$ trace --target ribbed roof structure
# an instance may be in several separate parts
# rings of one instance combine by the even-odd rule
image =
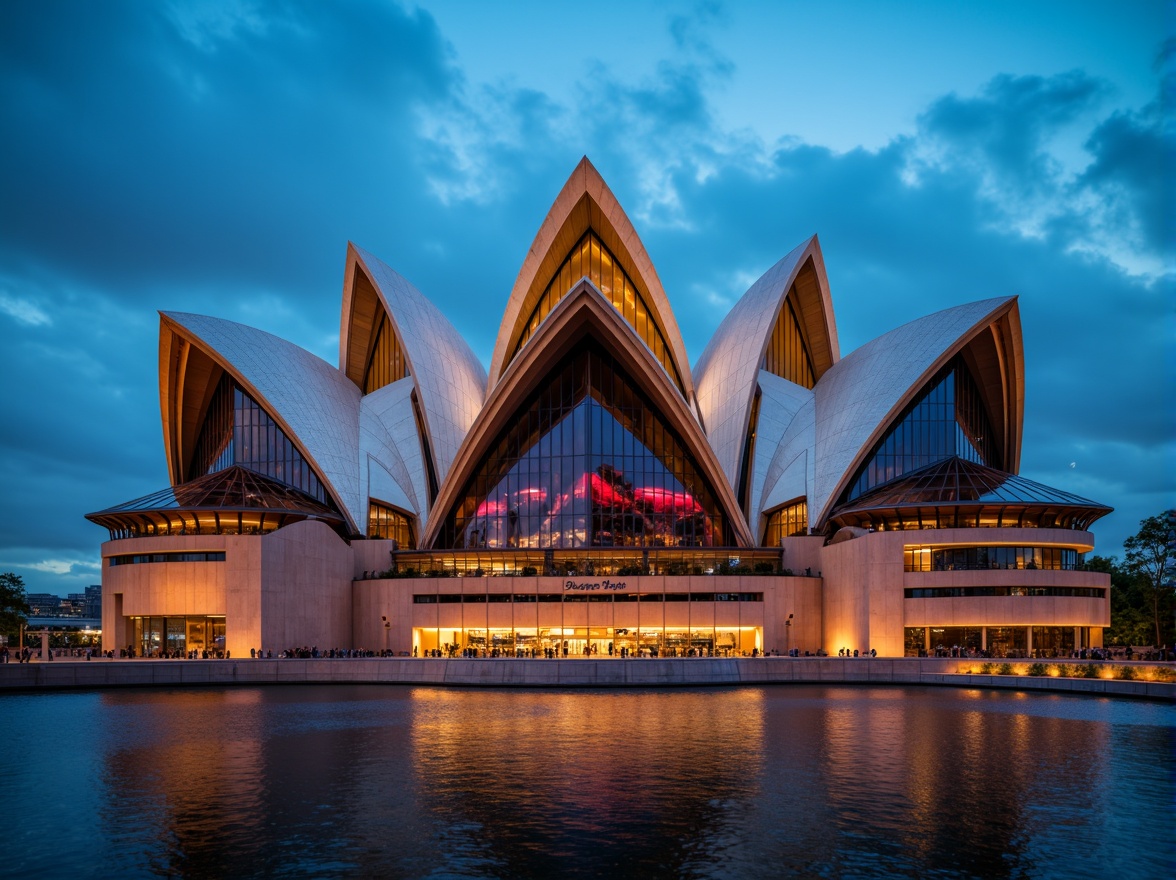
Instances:
[[[236,533],[251,527],[266,531],[306,519],[322,520],[336,530],[346,530],[345,518],[338,512],[300,491],[240,466],[234,466],[185,483],[159,491],[98,512],[87,514],[86,518],[110,530],[140,535],[182,532],[192,534],[226,529]]]
[[[944,524],[945,513],[957,521],[961,512],[979,512],[987,508],[1005,525],[1086,529],[1095,520],[1112,511],[1109,507],[1045,485],[956,457],[952,457],[910,473],[881,486],[834,510],[830,519],[838,525],[866,527],[875,523],[925,521],[928,527]]]

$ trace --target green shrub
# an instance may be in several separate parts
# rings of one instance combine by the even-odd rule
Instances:
[[[1083,666],[1081,674],[1083,678],[1099,678],[1099,670],[1095,663],[1088,663]]]
[[[1124,666],[1120,667],[1115,667],[1113,671],[1114,677],[1121,680],[1128,681],[1135,680],[1136,676],[1135,669],[1129,666]]]
[[[532,577],[537,576],[538,572],[537,568],[533,566],[526,566],[521,569],[520,574],[525,577]]]
[[[997,670],[997,674],[1002,675],[1013,675],[1014,671],[1012,665],[1009,663],[1001,663]]]
[[[995,668],[995,664],[991,663],[983,663],[980,667],[979,674],[993,674]]]
[[[1047,674],[1046,666],[1042,663],[1038,662],[1030,665],[1028,671],[1029,676],[1039,677]]]

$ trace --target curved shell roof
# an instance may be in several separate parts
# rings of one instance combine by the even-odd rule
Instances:
[[[811,257],[816,290],[801,296],[798,311],[808,334],[816,375],[820,376],[839,360],[839,349],[828,284],[817,237],[813,236],[776,263],[748,289],[720,324],[694,368],[694,375],[699,412],[711,443],[732,486],[736,485],[757,380],[769,340],[786,296]]]
[[[812,479],[811,471],[813,462],[814,393],[810,390],[762,370],[758,380],[762,390],[749,504],[749,523],[757,539],[762,535],[760,520],[762,513],[799,497],[807,498]]]
[[[320,358],[294,344],[266,332],[227,320],[176,312],[160,312],[163,328],[193,343],[238,380],[269,413],[298,447],[351,522],[354,531],[366,516],[366,499],[360,499],[358,456],[359,390],[340,372]],[[168,419],[168,397],[177,379],[173,372],[179,366],[171,363],[161,371],[161,394],[166,423],[174,432],[176,423]],[[178,482],[178,469],[173,471],[173,482]]]
[[[521,321],[526,318],[555,270],[587,229],[593,228],[641,290],[661,331],[683,383],[687,400],[692,396],[693,388],[685,346],[667,297],[651,260],[635,229],[618,201],[590,161],[583,157],[557,197],[531,245],[515,282],[502,319],[491,362],[489,375],[490,389],[500,380],[521,334]]]
[[[866,455],[905,406],[940,366],[979,334],[1006,314],[1015,319],[1016,297],[1001,297],[958,306],[912,321],[869,342],[837,362],[815,386],[815,482],[809,497],[810,523],[818,525],[824,521],[832,504]],[[1015,362],[1006,366],[1019,376],[1021,370],[1019,344],[1014,348]],[[1007,408],[1013,401],[1002,401]]]
[[[340,368],[346,372],[349,367],[350,348],[356,343],[353,318],[356,303],[355,270],[357,265],[371,281],[400,341],[414,382],[439,483],[443,481],[467,433],[483,404],[487,379],[485,370],[465,341],[445,316],[408,281],[380,260],[353,244],[349,244],[345,281],[340,342]]]
[[[410,397],[414,387],[411,378],[407,377],[376,390],[360,399],[360,416],[361,486],[365,487],[369,496],[416,514],[418,518],[417,534],[421,533],[427,518],[428,506],[427,477]]]

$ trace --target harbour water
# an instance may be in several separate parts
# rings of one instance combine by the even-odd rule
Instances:
[[[527,877],[1045,877],[1168,876],[1176,859],[1176,706],[1158,702],[946,688],[794,686],[612,691],[470,690],[395,686],[334,685],[180,690],[151,689],[9,695],[0,698],[0,872],[6,876]]]

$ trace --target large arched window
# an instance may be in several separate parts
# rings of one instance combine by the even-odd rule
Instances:
[[[321,481],[291,441],[265,410],[225,372],[214,392],[205,416],[188,470],[186,481],[239,465],[302,491],[324,504],[333,505]]]
[[[388,504],[369,499],[369,521],[368,538],[395,540],[400,550],[416,549],[416,541],[411,516],[405,512]]]
[[[963,357],[957,355],[935,375],[922,392],[874,449],[857,473],[839,503],[851,501],[872,489],[904,474],[952,457],[998,469],[1003,469],[997,438],[977,384]]]
[[[762,369],[809,389],[814,387],[816,379],[808,346],[793,305],[797,294],[795,284],[790,291],[779,313],[765,353]]]
[[[450,547],[547,548],[598,546],[731,546],[734,542],[730,525],[723,517],[715,494],[678,433],[672,429],[610,354],[594,341],[585,341],[564,358],[519,409],[516,418],[496,439],[443,524],[437,545]]]
[[[763,546],[768,547],[781,546],[783,539],[787,537],[808,534],[807,502],[804,498],[776,509],[769,514],[764,531]]]
[[[683,387],[671,353],[654,316],[641,293],[613,255],[593,231],[589,229],[571,250],[561,266],[556,271],[525,322],[510,361],[519,353],[547,315],[582,277],[587,277],[600,290],[649,348],[679,389]]]
[[[364,394],[368,394],[409,375],[408,365],[392,323],[381,309],[370,357],[365,369],[362,389]]]

